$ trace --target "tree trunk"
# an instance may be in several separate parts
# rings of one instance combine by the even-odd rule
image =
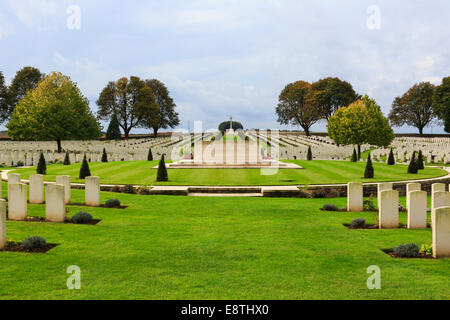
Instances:
[[[126,129],[125,131],[124,129],[125,140],[128,140],[129,136],[129,131],[130,133],[131,129]]]
[[[310,136],[310,134],[309,127],[304,127],[303,126],[304,130],[306,136]]]
[[[62,140],[58,139],[56,140],[57,144],[57,152],[60,153],[62,152],[61,141]]]
[[[359,145],[357,146],[358,152],[358,161],[361,157],[361,146]]]
[[[419,134],[422,135],[423,135],[423,127],[418,127],[419,131]]]
[[[154,138],[158,138],[157,137],[158,128],[156,127],[153,128],[154,132],[153,136],[154,134]]]

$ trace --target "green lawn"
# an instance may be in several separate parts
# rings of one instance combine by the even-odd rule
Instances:
[[[96,226],[7,221],[8,239],[20,241],[29,235],[40,235],[58,246],[45,254],[33,254],[0,252],[0,299],[450,299],[448,276],[450,272],[450,259],[431,260],[421,259],[394,259],[379,250],[405,243],[431,243],[431,230],[350,230],[341,225],[359,217],[366,217],[370,223],[375,221],[372,213],[323,212],[318,209],[328,201],[344,207],[346,199],[228,198],[149,196],[101,193],[102,201],[115,197],[130,207],[126,209],[86,208],[69,207],[72,214],[82,209],[103,220]],[[66,287],[66,268],[74,264],[81,268],[81,290],[70,291]],[[381,269],[381,290],[367,290],[367,266],[378,265]],[[44,216],[45,205],[28,205],[30,216]],[[74,201],[79,202],[83,199],[83,190],[72,190]],[[401,214],[401,222],[406,223],[405,215]],[[3,182],[3,196],[7,185]]]
[[[382,163],[374,163],[375,173],[375,179],[363,179],[365,164],[361,162],[355,163],[348,161],[292,161],[305,169],[280,169],[276,175],[262,175],[260,169],[168,169],[169,181],[161,183],[155,182],[157,169],[152,169],[159,161],[141,161],[94,163],[90,163],[91,174],[101,177],[101,182],[105,184],[167,185],[284,185],[340,183],[346,183],[350,181],[374,182],[379,181],[393,181],[428,178],[446,175],[446,171],[436,168],[427,168],[416,174],[406,174],[407,167],[403,165],[388,166]],[[80,164],[73,164],[69,166],[59,165],[48,165],[45,180],[54,182],[56,175],[70,175],[73,182],[84,182],[78,178]],[[27,179],[29,175],[36,172],[35,167],[26,169],[19,169],[15,172],[22,174],[23,178]]]

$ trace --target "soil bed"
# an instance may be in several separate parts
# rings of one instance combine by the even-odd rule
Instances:
[[[14,252],[35,253],[45,253],[58,245],[56,244],[47,244],[45,247],[41,248],[27,249],[23,247],[21,243],[14,242],[10,242],[6,244],[5,248],[1,249],[0,248],[0,252]]]

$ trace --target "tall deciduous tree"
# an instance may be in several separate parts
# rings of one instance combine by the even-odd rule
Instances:
[[[173,128],[179,125],[180,121],[179,120],[178,114],[175,110],[176,105],[170,95],[169,91],[165,85],[160,81],[156,79],[146,80],[146,85],[151,88],[153,93],[155,96],[156,103],[159,108],[159,114],[154,116],[150,116],[150,118],[145,120],[144,126],[150,128],[154,129],[154,136],[156,137],[159,129],[164,129]]]
[[[423,134],[423,129],[427,126],[432,123],[435,118],[435,114],[433,111],[433,97],[435,86],[427,81],[413,85],[403,96],[395,98],[389,115],[389,119],[394,126],[401,126],[405,124],[416,127],[421,135]]]
[[[143,119],[148,119],[153,115],[158,114],[158,105],[156,104],[155,97],[151,89],[139,77],[131,76],[129,80],[125,77],[121,78],[115,82],[109,82],[102,91],[96,103],[99,107],[98,114],[99,118],[104,120],[108,119],[115,113],[117,116],[120,126],[124,132],[125,138],[127,139],[131,130],[143,124]]]
[[[10,85],[8,89],[8,105],[6,109],[2,109],[1,120],[6,121],[10,117],[14,110],[20,99],[24,98],[28,91],[36,88],[39,82],[43,79],[44,75],[37,68],[26,66],[17,72]]]
[[[298,82],[288,84],[282,91],[279,97],[279,102],[276,108],[276,112],[278,116],[278,123],[287,125],[289,124],[301,126],[304,130],[306,135],[310,136],[310,127],[315,123],[321,119],[320,112],[310,102],[308,98],[311,88],[311,84],[304,81],[296,81]]]
[[[444,124],[444,129],[446,132],[450,132],[450,77],[445,77],[447,78],[443,78],[441,85],[437,86],[434,93],[433,98],[433,108],[434,112],[439,119],[443,120]]]
[[[313,83],[311,88],[310,97],[311,104],[318,109],[323,118],[328,120],[339,108],[347,106],[358,99],[358,95],[354,90],[351,84],[338,78],[328,77]]]
[[[108,128],[106,132],[105,139],[108,140],[120,140],[121,138],[121,133],[119,123],[117,117],[117,116],[114,112],[113,115],[111,117],[111,119]]]
[[[27,92],[24,98],[20,100],[11,116],[10,121],[7,126],[8,130],[8,135],[15,140],[53,140],[57,142],[58,152],[62,152],[61,143],[62,140],[78,139],[82,140],[98,138],[101,134],[100,130],[100,126],[90,110],[88,101],[81,93],[75,83],[71,81],[69,77],[57,72],[53,72],[43,79],[34,90]]]
[[[4,77],[2,72],[0,70],[0,121],[3,122],[6,117],[7,112],[8,108],[7,93],[7,86],[6,86]]]
[[[328,120],[328,134],[337,144],[350,145],[348,144],[358,145],[367,144],[379,146],[386,146],[390,145],[394,138],[394,133],[389,124],[388,119],[383,116],[381,109],[374,100],[365,95],[361,100],[357,100],[349,106],[338,109],[334,115]]]

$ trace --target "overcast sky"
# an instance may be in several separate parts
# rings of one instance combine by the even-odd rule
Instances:
[[[182,128],[187,128],[188,121],[203,120],[205,129],[216,128],[218,123],[232,116],[247,128],[290,128],[278,125],[275,110],[279,94],[286,84],[298,80],[314,81],[329,76],[338,77],[351,83],[358,93],[371,95],[381,105],[384,113],[388,113],[393,99],[418,82],[425,81],[440,84],[442,77],[450,76],[450,0],[397,1],[331,0],[166,0],[162,1],[134,0],[0,0],[0,68],[9,82],[18,69],[28,65],[36,67],[45,73],[57,70],[71,77],[90,101],[91,108],[96,111],[95,101],[107,82],[125,76],[135,75],[146,79],[157,78],[166,84],[177,105]],[[425,132],[444,132],[440,127],[431,126]],[[326,125],[322,123],[312,127],[316,131],[325,131]],[[416,132],[415,128],[397,128],[396,132]]]

